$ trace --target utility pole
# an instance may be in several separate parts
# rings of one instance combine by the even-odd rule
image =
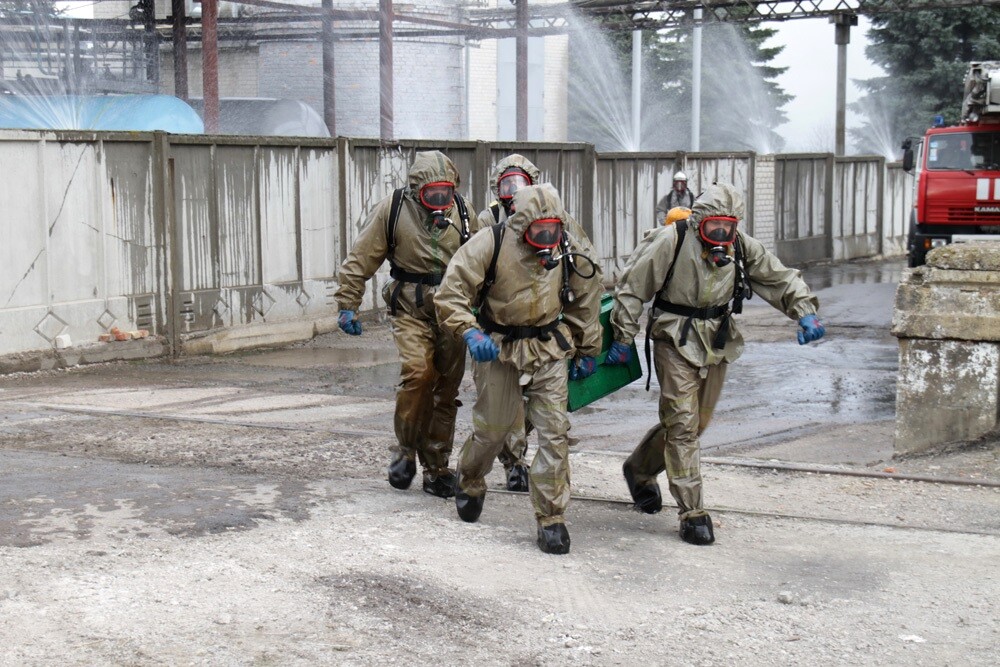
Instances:
[[[527,141],[528,137],[528,37],[529,15],[528,0],[516,0],[516,140],[521,141]]]
[[[324,121],[332,137],[336,137],[335,76],[334,41],[332,12],[333,6],[333,0],[322,0],[323,15],[322,20],[322,56],[323,78],[323,103]]]
[[[632,35],[632,133],[632,150],[637,151],[641,150],[641,96],[642,74],[642,30],[633,30]]]
[[[393,125],[394,118],[393,101],[393,32],[394,10],[392,0],[379,0],[380,14],[379,18],[380,90],[380,138],[382,142],[392,142],[394,130]]]
[[[850,27],[858,25],[858,16],[846,13],[831,17],[831,22],[835,24],[835,43],[837,47],[836,113],[835,128],[835,156],[844,156],[846,148],[846,92],[847,70],[847,46],[850,42]]]
[[[694,9],[693,16],[695,22],[692,35],[692,90],[691,113],[691,151],[696,152],[700,150],[700,129],[701,95],[702,42],[702,27],[703,9],[699,7]]]
[[[202,43],[203,77],[204,119],[206,133],[212,134],[218,133],[220,112],[219,103],[218,59],[218,38],[217,27],[218,7],[217,0],[202,0]]]

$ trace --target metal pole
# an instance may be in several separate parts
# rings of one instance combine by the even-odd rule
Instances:
[[[174,83],[175,96],[183,100],[187,101],[189,97],[188,80],[186,17],[186,11],[185,0],[172,0],[172,29],[173,51]]]
[[[217,29],[218,7],[217,0],[202,0],[202,42],[204,111],[205,131],[210,134],[217,133],[219,129],[219,98],[218,75],[218,42]]]
[[[380,137],[382,142],[390,142],[393,138],[393,34],[394,9],[392,0],[379,0],[380,15],[379,22],[380,86]]]
[[[695,23],[692,34],[692,88],[691,111],[691,146],[690,151],[700,151],[700,128],[701,94],[702,36],[702,23],[703,11],[701,7],[694,9],[693,15]]]
[[[322,21],[323,100],[324,120],[331,136],[336,136],[335,77],[333,18],[332,19],[333,0],[322,0],[322,7],[324,11]]]
[[[528,0],[517,0],[516,10],[516,137],[518,141],[528,141],[528,35],[529,15]]]
[[[633,30],[632,35],[632,143],[632,150],[637,151],[641,150],[641,96],[642,74],[642,30]]]
[[[846,93],[847,71],[847,46],[850,41],[850,28],[858,22],[857,16],[850,14],[841,14],[831,18],[831,22],[835,23],[835,43],[837,47],[836,113],[835,128],[835,155],[844,156],[846,148]]]

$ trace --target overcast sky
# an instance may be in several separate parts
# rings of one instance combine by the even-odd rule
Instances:
[[[767,46],[785,45],[785,50],[775,59],[774,64],[789,68],[778,80],[785,90],[796,98],[786,106],[788,122],[777,129],[786,140],[786,152],[832,150],[834,145],[837,50],[834,40],[834,26],[826,19],[802,19],[769,24],[779,31]],[[851,42],[848,46],[848,72],[847,103],[857,100],[862,92],[852,83],[851,79],[864,79],[882,75],[881,69],[868,61],[864,53],[870,24],[864,17],[860,17],[858,26],[851,28]],[[854,119],[848,111],[848,127],[852,127]]]

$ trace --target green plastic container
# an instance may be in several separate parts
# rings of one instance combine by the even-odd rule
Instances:
[[[610,321],[613,299],[612,294],[603,294],[601,303],[600,320],[603,332],[602,352],[597,358],[597,370],[593,375],[581,380],[571,380],[568,384],[568,411],[573,412],[595,401],[616,391],[642,377],[642,371],[638,356],[636,345],[632,342],[630,363],[624,365],[604,366],[604,361],[613,341],[613,333]]]

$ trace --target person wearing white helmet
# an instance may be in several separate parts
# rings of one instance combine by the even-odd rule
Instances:
[[[656,226],[662,226],[666,218],[668,211],[676,207],[692,208],[695,198],[694,194],[688,189],[688,180],[686,174],[681,171],[677,171],[673,177],[673,186],[670,192],[662,198],[657,205],[655,211],[655,218]]]

